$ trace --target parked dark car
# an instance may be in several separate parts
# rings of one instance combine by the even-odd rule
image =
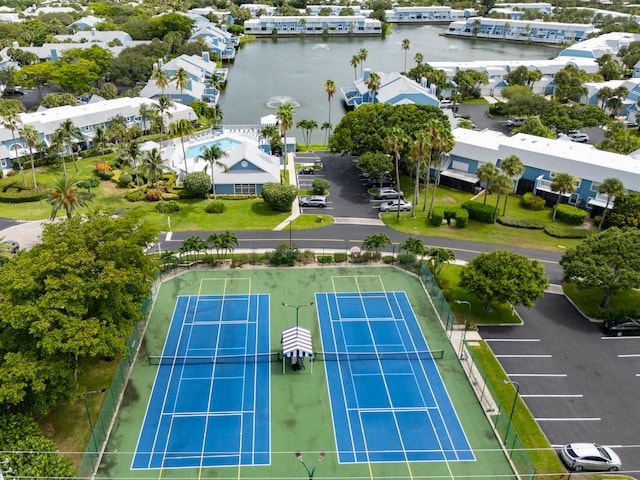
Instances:
[[[2,94],[2,96],[6,97],[19,96],[23,96],[24,94],[25,93],[21,90],[16,88],[5,88]]]
[[[369,187],[380,187],[378,188],[387,187],[395,187],[395,180],[389,175],[384,175],[381,177],[368,177],[368,183]]]
[[[635,319],[626,317],[620,319],[610,320],[603,322],[602,326],[605,333],[616,336],[631,335],[640,335],[640,319]]]
[[[314,167],[304,167],[299,170],[300,175],[301,174],[309,174],[313,175],[315,172],[315,171]]]

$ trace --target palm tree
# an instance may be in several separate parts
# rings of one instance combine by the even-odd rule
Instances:
[[[158,149],[154,148],[144,153],[142,160],[142,168],[145,175],[147,176],[149,186],[157,188],[159,179],[162,175],[164,170],[164,162]]]
[[[380,89],[380,84],[381,80],[379,75],[375,72],[371,72],[365,83],[367,87],[371,93],[371,104],[375,103],[375,96],[376,92]]]
[[[102,162],[105,163],[104,148],[109,144],[109,140],[106,133],[105,128],[101,126],[97,126],[95,130],[94,136],[92,140],[92,144],[98,148],[101,152]]]
[[[514,194],[517,192],[517,188],[519,180],[525,170],[525,168],[522,162],[517,155],[512,155],[502,160],[501,164],[501,168],[504,173],[515,181],[515,185],[514,185],[512,190]],[[506,215],[506,211],[508,195],[505,198],[503,213],[503,216]]]
[[[439,275],[445,263],[448,263],[454,261],[456,257],[453,251],[443,248],[433,248],[428,250],[426,254],[429,258],[429,267],[433,274],[436,279]]]
[[[63,173],[66,178],[67,174],[65,155],[65,141],[63,133],[61,130],[58,129],[54,131],[51,137],[52,144],[52,148],[54,148],[56,152],[61,155],[61,159],[63,168]]]
[[[410,39],[406,38],[402,40],[401,48],[404,50],[404,70],[406,73],[407,67],[407,54],[410,47]]]
[[[74,139],[82,140],[84,137],[80,129],[76,127],[72,120],[68,119],[59,125],[57,131],[60,131],[60,134],[64,142],[69,148],[73,164],[76,172],[79,171],[74,153]],[[66,175],[66,168],[65,170],[65,177]]]
[[[293,106],[289,103],[283,103],[278,109],[276,116],[279,122],[282,133],[283,139],[283,156],[285,167],[287,162],[287,131],[293,127],[294,123],[294,111]]]
[[[171,78],[172,81],[175,81],[176,85],[180,92],[181,98],[184,90],[188,87],[190,78],[188,72],[181,66]],[[182,102],[182,97],[181,99]]]
[[[37,184],[36,180],[34,159],[33,155],[33,151],[38,141],[39,137],[39,133],[33,126],[29,125],[24,125],[18,132],[20,136],[24,141],[29,150],[31,166],[32,177],[33,185],[34,189],[37,189]]]
[[[217,145],[213,144],[210,146],[205,146],[202,153],[196,160],[201,159],[207,161],[210,167],[210,172],[213,196],[215,202],[217,200],[214,176],[214,171],[215,167],[220,167],[225,173],[229,171],[228,165],[219,161],[222,158],[229,155]]]
[[[383,147],[386,152],[394,154],[395,162],[396,183],[399,193],[400,191],[400,183],[399,162],[401,155],[401,151],[409,139],[402,128],[398,127],[391,127],[383,142]],[[400,218],[400,202],[397,203],[397,222]]]
[[[552,222],[555,222],[557,211],[557,207],[563,194],[569,193],[575,191],[575,181],[573,176],[567,173],[560,173],[555,176],[550,184],[550,188],[553,192],[557,192],[557,198],[554,207],[553,211]]]
[[[382,248],[392,243],[390,238],[386,234],[380,233],[366,236],[363,241],[363,248],[369,252],[373,253],[373,258],[380,258],[380,252]]]
[[[350,61],[350,65],[354,68],[354,79],[358,80],[357,79],[357,66],[358,66],[360,62],[360,58],[359,55],[353,55]]]
[[[139,114],[142,121],[143,133],[146,135],[148,132],[147,125],[147,121],[151,119],[154,112],[153,107],[146,103],[142,103],[139,108]]]
[[[436,175],[434,183],[434,187],[427,216],[430,218],[435,200],[437,189],[440,179],[440,174],[444,166],[445,154],[451,151],[455,144],[455,140],[451,132],[448,122],[444,123],[437,119],[433,124],[432,130],[432,140],[433,146],[437,151],[438,156],[437,163],[434,162],[436,169]]]
[[[607,213],[610,202],[612,198],[624,194],[626,190],[622,182],[616,178],[605,178],[598,188],[598,193],[607,195],[607,200],[598,229],[601,230]]]
[[[361,76],[363,76],[363,68],[368,56],[368,52],[365,48],[361,48],[359,51],[358,56],[361,68]]]
[[[78,180],[70,179],[63,175],[59,177],[54,181],[53,188],[48,192],[47,203],[52,206],[52,210],[50,219],[55,220],[58,211],[62,208],[66,213],[68,219],[72,218],[73,211],[78,207],[82,207],[86,206],[87,201],[92,200],[89,192],[79,190]]]
[[[328,144],[328,136],[330,135],[332,128],[332,124],[329,122],[325,122],[320,126],[321,130],[325,130],[325,145]]]
[[[484,204],[486,205],[487,196],[492,182],[497,176],[499,172],[495,165],[491,163],[485,163],[476,169],[476,174],[479,180],[485,184]]]
[[[493,221],[495,222],[498,214],[499,208],[499,203],[502,195],[508,195],[508,193],[512,191],[513,187],[513,178],[505,174],[500,174],[495,177],[492,183],[491,188],[491,193],[497,193],[498,195],[495,208]]]
[[[419,67],[423,62],[424,60],[424,55],[421,53],[419,52],[415,54],[414,59],[414,60]]]
[[[159,112],[160,132],[160,154],[162,150],[162,144],[164,129],[164,118],[166,113],[168,118],[171,118],[173,116],[167,111],[174,106],[169,97],[163,94],[158,100],[157,104],[154,105],[154,108]]]
[[[151,79],[154,79],[157,87],[161,89],[162,94],[164,97],[164,92],[166,88],[169,84],[171,79],[168,74],[164,71],[160,65],[157,65],[153,71],[151,75]]]
[[[20,118],[17,113],[13,110],[10,109],[2,114],[3,126],[4,127],[11,130],[12,138],[12,143],[10,148],[16,146],[15,153],[15,158],[18,163],[19,169],[22,179],[24,187],[26,185],[26,180],[24,174],[23,169],[18,153],[17,148],[19,145],[16,141],[15,134],[18,130],[22,122]]]
[[[314,120],[303,119],[296,124],[297,128],[303,129],[303,135],[308,149],[310,143],[310,139],[312,131],[318,127],[317,122]]]
[[[136,179],[137,190],[140,191],[140,173],[138,170],[138,161],[142,153],[140,147],[140,143],[136,142],[132,142],[128,144],[127,151],[127,156],[131,167],[135,173]]]
[[[413,201],[411,212],[411,217],[415,219],[415,208],[419,200],[420,176],[424,163],[424,159],[429,157],[432,147],[431,137],[425,131],[421,131],[416,134],[416,138],[411,147],[411,151],[410,152],[415,164],[415,179]],[[429,176],[429,162],[427,162],[427,170],[426,175]]]
[[[169,125],[169,134],[172,136],[179,136],[181,143],[183,155],[183,159],[185,170],[185,174],[189,174],[186,159],[186,155],[184,143],[184,136],[191,135],[194,131],[193,125],[191,123],[188,119],[180,119]]]
[[[333,80],[327,79],[323,86],[327,94],[329,109],[328,121],[331,122],[331,102],[334,95],[337,92],[338,88],[336,84]]]

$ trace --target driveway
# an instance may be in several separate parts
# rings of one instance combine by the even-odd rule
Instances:
[[[640,337],[609,337],[602,334],[598,325],[583,317],[563,295],[546,294],[536,304],[535,309],[517,308],[524,321],[523,325],[506,327],[502,326],[480,327],[479,331],[502,365],[511,380],[519,383],[521,396],[552,445],[557,446],[576,441],[593,441],[613,447],[622,459],[624,471],[640,471],[640,459],[637,454],[638,436],[637,423],[637,400],[640,377]]]

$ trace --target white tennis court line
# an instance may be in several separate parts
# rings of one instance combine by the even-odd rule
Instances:
[[[497,358],[552,358],[552,355],[548,354],[499,354],[494,356]]]
[[[514,374],[508,374],[509,377],[567,377],[567,374],[562,374],[540,373],[516,373]]]

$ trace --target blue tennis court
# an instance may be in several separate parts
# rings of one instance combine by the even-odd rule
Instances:
[[[338,455],[340,463],[474,460],[475,458],[434,361],[429,355],[429,348],[405,292],[356,292],[352,293],[316,293],[316,299]]]
[[[264,420],[270,418],[270,374],[269,295],[207,295],[178,297],[133,460],[132,469],[147,469],[226,466],[241,465],[268,465],[270,461],[270,422]]]

